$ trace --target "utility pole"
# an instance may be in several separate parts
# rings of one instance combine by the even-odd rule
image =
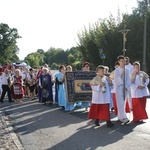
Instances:
[[[127,40],[126,36],[127,34],[130,30],[125,28],[126,26],[124,24],[124,29],[119,31],[120,32],[123,34],[123,55],[125,58],[125,54],[126,50],[125,45]]]
[[[145,0],[144,9],[143,7],[144,11],[144,27],[143,40],[143,71],[147,72],[145,71],[147,71],[146,58],[146,47],[147,41],[146,43],[147,37],[146,39],[147,35],[147,16],[148,6],[148,2],[149,1]]]

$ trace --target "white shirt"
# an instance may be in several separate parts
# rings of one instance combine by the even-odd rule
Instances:
[[[148,95],[150,94],[147,86],[149,83],[149,78],[147,78],[145,84],[144,82],[144,87],[146,87],[142,89],[138,89],[138,85],[139,86],[141,82],[140,81],[140,75],[137,74],[135,80],[135,82],[133,83],[131,83],[131,94],[132,98],[141,98],[146,96],[150,96]]]
[[[8,80],[9,74],[7,74],[3,73],[1,77],[2,79],[1,83],[2,81],[2,85],[8,85]]]

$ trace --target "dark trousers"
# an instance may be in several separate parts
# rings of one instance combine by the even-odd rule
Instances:
[[[3,92],[2,90],[1,100],[0,101],[3,101],[4,98],[7,91],[9,101],[12,101],[11,96],[11,91],[9,86],[7,85],[2,85],[2,88]]]

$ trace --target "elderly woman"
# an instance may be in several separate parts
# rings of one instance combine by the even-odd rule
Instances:
[[[16,100],[17,102],[21,102],[21,98],[22,100],[24,93],[23,88],[22,84],[23,86],[23,79],[21,75],[21,73],[19,69],[17,69],[16,68],[15,73],[13,77],[12,93],[12,98]]]
[[[52,78],[50,74],[49,75],[49,71],[48,68],[43,68],[43,73],[40,75],[39,82],[40,89],[42,94],[41,95],[41,100],[40,102],[44,103],[45,105],[47,101],[50,101],[48,102],[53,103],[53,99],[52,88],[52,80],[51,80]]]

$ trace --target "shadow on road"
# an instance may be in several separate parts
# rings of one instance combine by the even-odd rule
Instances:
[[[65,132],[60,132],[60,133],[59,137],[64,136],[63,140],[59,142],[57,142],[53,145],[46,149],[49,150],[83,150],[87,149],[89,150],[93,150],[99,147],[105,147],[106,145],[110,145],[122,139],[126,136],[131,133],[138,124],[132,123],[128,124],[130,125],[121,126],[120,122],[116,121],[113,121],[115,125],[113,128],[107,128],[105,122],[102,122],[100,127],[97,127],[93,126],[93,121],[89,120],[88,122],[87,118],[88,112],[80,111],[75,112],[70,114],[57,107],[56,105],[44,105],[40,104],[36,101],[26,100],[25,99],[23,104],[4,104],[2,108],[2,110],[6,111],[9,116],[13,119],[16,123],[14,124],[17,128],[16,132],[23,136],[23,135],[30,134],[36,131],[43,130],[41,129],[47,130],[45,129],[52,128],[65,129]],[[61,135],[66,132],[67,136]],[[68,133],[72,131],[70,130],[74,130],[74,133]],[[71,127],[70,129],[69,125],[73,125],[72,129]],[[46,139],[50,142],[52,140],[50,139]],[[113,119],[115,116],[111,114]],[[53,135],[49,136],[52,137]],[[84,122],[83,124],[81,123]],[[75,129],[73,128],[76,127]],[[48,133],[51,134],[53,133]]]

